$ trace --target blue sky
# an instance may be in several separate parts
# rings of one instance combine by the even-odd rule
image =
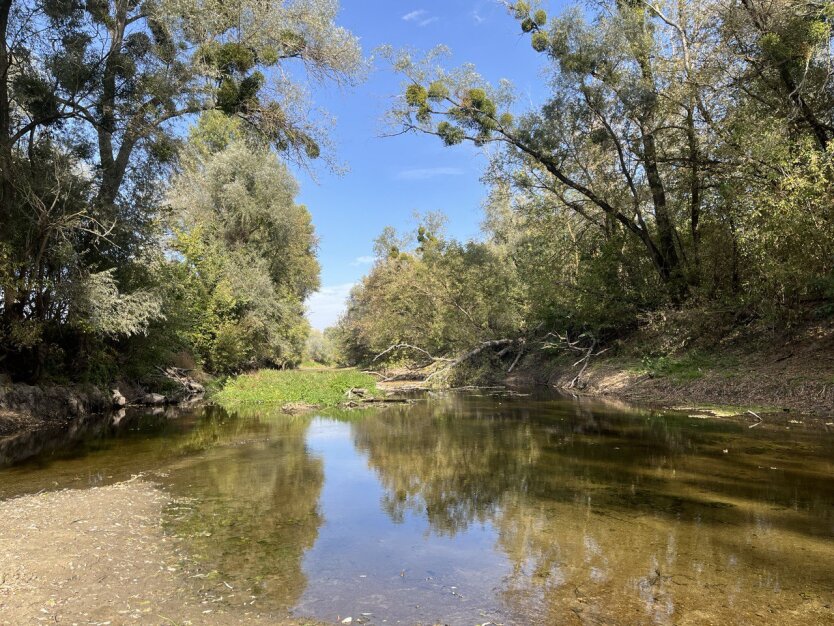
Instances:
[[[349,289],[371,268],[373,241],[387,224],[404,231],[413,228],[415,212],[440,211],[448,216],[447,233],[462,240],[479,237],[485,188],[479,181],[486,160],[477,149],[467,145],[446,149],[437,138],[426,136],[381,137],[386,130],[382,119],[397,94],[402,92],[402,79],[382,61],[378,61],[365,83],[349,90],[311,88],[314,101],[336,118],[335,140],[338,159],[350,169],[339,177],[322,169],[316,170],[316,181],[303,172],[297,172],[301,185],[300,201],[310,209],[319,239],[322,289],[308,301],[308,317],[314,327],[322,329],[336,322]],[[448,45],[453,55],[443,62],[450,68],[470,61],[490,82],[505,78],[512,80],[523,108],[542,100],[542,58],[531,49],[528,38],[521,35],[519,25],[497,0],[404,1],[400,0],[342,0],[339,22],[359,37],[366,55],[382,44],[427,51],[439,44]]]

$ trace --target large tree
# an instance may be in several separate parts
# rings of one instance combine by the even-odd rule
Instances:
[[[612,241],[624,236],[638,245],[671,303],[679,304],[700,289],[705,276],[715,281],[714,267],[702,267],[702,235],[705,228],[734,250],[742,217],[735,196],[777,184],[786,166],[802,152],[803,135],[810,135],[824,152],[831,132],[831,5],[781,0],[775,3],[742,2],[737,4],[635,0],[607,0],[573,8],[557,18],[524,1],[509,6],[535,49],[547,58],[552,91],[546,104],[515,119],[510,113],[513,101],[505,87],[491,88],[470,68],[452,72],[414,61],[406,53],[395,57],[395,66],[409,78],[404,99],[392,114],[403,129],[437,135],[449,146],[468,140],[476,145],[495,144],[502,146],[495,169],[520,192],[549,205],[554,212],[571,214]],[[738,272],[735,265],[720,277],[722,289],[738,289]]]
[[[235,372],[261,365],[285,366],[300,363],[309,326],[304,318],[304,300],[319,287],[319,268],[316,258],[316,241],[309,211],[295,202],[298,185],[275,154],[246,140],[240,122],[231,121],[218,112],[206,114],[192,132],[179,175],[175,176],[168,198],[171,209],[172,248],[179,253],[183,312],[188,318],[186,342],[210,371],[221,373]]]
[[[1,0],[0,11],[0,259],[0,348],[26,362],[48,326],[63,327],[84,308],[74,306],[85,282],[100,283],[106,271],[116,292],[147,287],[149,262],[160,257],[158,208],[168,165],[175,160],[187,121],[208,110],[240,120],[253,140],[271,146],[287,157],[307,161],[326,153],[326,124],[311,111],[303,84],[307,79],[347,84],[359,79],[364,65],[356,37],[336,24],[338,4],[335,0],[238,0],[230,2],[191,0],[44,0]]]

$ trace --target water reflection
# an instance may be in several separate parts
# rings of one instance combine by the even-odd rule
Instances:
[[[511,618],[523,623],[560,623],[569,618],[580,623],[783,623],[788,618],[806,623],[833,622],[831,583],[834,579],[834,517],[830,441],[821,450],[801,438],[779,442],[710,423],[698,428],[678,417],[631,416],[562,403],[498,405],[451,399],[445,402],[368,418],[354,425],[356,446],[365,452],[386,488],[384,507],[396,521],[405,509],[424,512],[434,531],[443,534],[465,533],[470,524],[489,522],[497,533],[497,547],[510,558],[512,569],[500,591]]]
[[[296,615],[325,619],[366,614],[373,623],[548,624],[833,623],[834,540],[834,446],[829,435],[763,432],[729,424],[629,410],[624,407],[554,399],[447,396],[409,406],[311,417],[292,417],[259,409],[233,416],[215,408],[164,416],[128,415],[106,423],[80,424],[69,443],[27,441],[17,446],[35,459],[0,472],[0,496],[68,486],[83,487],[121,480],[142,471],[177,498],[165,515],[167,531],[185,538],[188,555],[186,570],[200,593],[220,591],[232,609],[251,602],[281,618],[291,607]]]
[[[317,507],[324,477],[322,459],[310,454],[306,444],[306,433],[311,419],[274,414],[254,420],[234,419],[203,426],[181,445],[185,447],[205,447],[206,451],[195,458],[187,458],[171,468],[168,485],[175,496],[180,496],[168,513],[168,526],[171,531],[187,539],[197,576],[218,580],[236,592],[224,596],[236,603],[249,603],[253,597],[260,599],[259,608],[287,608],[296,602],[306,586],[306,578],[301,569],[301,556],[314,545],[322,520]]]

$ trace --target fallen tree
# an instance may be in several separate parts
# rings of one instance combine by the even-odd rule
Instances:
[[[379,382],[391,382],[400,380],[420,378],[426,383],[445,377],[453,373],[456,369],[480,356],[488,354],[497,361],[511,356],[510,364],[504,371],[508,374],[514,370],[524,356],[539,351],[554,351],[578,352],[583,355],[572,367],[582,367],[570,384],[568,388],[581,388],[583,376],[592,358],[607,351],[607,349],[597,350],[598,342],[592,334],[585,332],[574,339],[554,333],[549,333],[537,339],[526,336],[515,338],[506,338],[487,340],[456,356],[438,356],[419,346],[407,343],[393,344],[375,356],[370,363],[375,364],[399,352],[413,352],[420,355],[420,361],[404,365],[408,373],[397,372],[387,373],[373,372],[382,378]]]

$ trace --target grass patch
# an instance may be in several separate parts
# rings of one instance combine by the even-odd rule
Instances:
[[[307,359],[302,362],[300,366],[301,369],[330,369],[331,367],[327,365],[313,360]]]
[[[657,377],[665,377],[678,381],[687,381],[699,379],[704,376],[707,372],[727,370],[737,365],[737,360],[726,356],[720,356],[696,351],[677,356],[643,357],[641,363],[643,371]],[[732,375],[729,371],[726,375]]]
[[[280,371],[276,370],[262,370],[249,374],[245,374],[229,380],[213,398],[217,402],[225,407],[249,404],[270,404],[303,403],[327,407],[337,406],[346,400],[346,392],[352,388],[363,388],[373,395],[376,389],[376,379],[372,376],[353,369],[334,370],[303,371],[295,370]]]

